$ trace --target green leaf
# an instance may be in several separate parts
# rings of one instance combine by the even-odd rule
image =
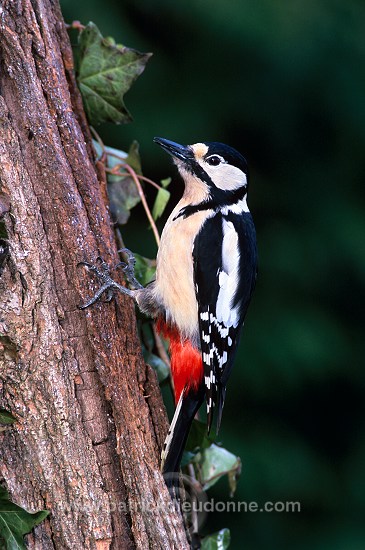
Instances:
[[[30,532],[33,528],[44,520],[48,516],[49,512],[44,510],[32,514],[23,509],[10,501],[6,490],[2,487],[0,487],[0,537],[5,541],[7,550],[25,550],[26,548],[23,539],[24,535]]]
[[[206,423],[199,421],[194,419],[190,430],[185,450],[190,452],[199,451],[209,447],[212,444],[214,437],[213,435],[208,436]]]
[[[145,54],[118,44],[110,37],[104,38],[95,24],[90,22],[79,34],[79,47],[76,66],[77,80],[83,99],[85,110],[90,124],[98,124],[103,122],[126,123],[132,121],[131,117],[124,104],[124,96],[138,76],[142,73],[151,54]]]
[[[140,324],[140,330],[143,343],[146,348],[147,351],[150,352],[152,351],[155,345],[155,341],[154,334],[152,328],[151,321],[149,320],[145,321]]]
[[[140,333],[142,338],[142,345],[143,355],[145,362],[149,364],[156,371],[159,384],[165,380],[169,377],[170,371],[169,367],[159,356],[155,355],[152,351],[155,346],[155,339],[151,323],[150,321],[142,321],[139,325],[140,329]]]
[[[128,153],[123,150],[120,150],[109,146],[105,146],[102,148],[100,144],[97,140],[93,139],[92,142],[99,160],[105,152],[107,159],[106,166],[111,169],[121,164],[128,164],[138,175],[142,175],[142,171],[141,162],[139,151],[139,144],[135,139],[132,143],[129,148]],[[112,179],[119,176],[109,175]]]
[[[214,438],[214,433],[208,436],[206,423],[194,419],[190,430],[188,438],[183,455],[181,463],[182,467],[187,465],[193,462],[200,462],[202,456],[201,454],[203,450],[211,446],[213,442]]]
[[[158,191],[153,208],[152,213],[154,220],[157,220],[163,213],[168,202],[170,198],[170,192],[163,188],[160,188]]]
[[[193,462],[195,458],[199,452],[199,450],[198,450],[194,452],[192,451],[184,451],[182,457],[181,464],[181,468],[182,468]]]
[[[114,167],[116,165],[124,162],[128,155],[125,151],[119,150],[105,145],[102,147],[98,141],[92,138],[92,141],[96,154],[97,159],[100,160],[103,154],[106,153],[107,157],[107,167],[110,168]]]
[[[155,275],[156,267],[156,260],[152,260],[144,257],[134,252],[135,261],[136,259],[135,270],[135,275],[137,280],[144,286],[145,286],[154,279]]]
[[[140,198],[135,184],[130,176],[113,182],[108,185],[108,194],[110,202],[110,207],[113,219],[117,224],[122,225],[126,224],[130,216],[130,210],[140,202]]]
[[[201,550],[225,550],[229,548],[230,542],[230,533],[229,529],[225,528],[218,532],[214,533],[203,538],[201,542]]]
[[[8,411],[4,409],[0,409],[0,424],[9,425],[14,423],[15,421],[16,423],[16,418]]]
[[[228,475],[229,483],[232,497],[236,489],[236,482],[241,470],[241,459],[225,449],[213,443],[211,446],[203,450],[200,462],[200,480],[203,486],[203,489],[206,490],[214,485],[223,475]]]
[[[160,181],[161,184],[163,188],[167,188],[170,184],[172,180],[171,177],[167,177],[169,178],[166,178]]]
[[[168,365],[158,356],[152,353],[145,349],[144,348],[143,353],[145,362],[149,364],[157,373],[158,382],[160,383],[166,379],[169,375],[170,371]]]
[[[139,150],[139,143],[135,140],[134,140],[131,145],[129,149],[128,154],[126,158],[126,164],[128,164],[138,175],[142,175],[142,171],[140,155]]]
[[[121,225],[126,224],[130,216],[130,210],[136,206],[141,200],[136,184],[131,176],[123,176],[111,174],[107,174],[108,190],[108,194],[110,202],[111,211],[113,218],[116,223]],[[129,164],[139,176],[142,172],[141,163],[139,153],[139,142],[133,141],[127,153],[123,151],[106,146],[103,150],[107,156],[106,163],[107,168],[112,169],[121,164]],[[99,157],[103,154],[100,145],[96,142],[94,142],[95,149]],[[123,167],[120,171],[124,172]]]

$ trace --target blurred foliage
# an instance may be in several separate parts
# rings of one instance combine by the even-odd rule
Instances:
[[[127,153],[105,145],[101,146],[96,140],[92,140],[98,160],[103,159],[106,169],[110,171],[107,174],[107,186],[111,212],[114,222],[119,225],[126,224],[130,216],[130,212],[141,200],[137,187],[130,174],[123,171],[123,164],[129,164],[137,174],[142,174],[139,152],[139,144],[134,140]]]
[[[364,215],[365,147],[365,3],[361,0],[297,0],[289,1],[219,0],[146,0],[142,4],[131,0],[81,1],[61,0],[66,22],[95,20],[102,32],[140,50],[155,53],[127,100],[135,121],[127,127],[114,128],[106,124],[98,128],[106,144],[125,150],[135,138],[140,142],[145,174],[156,180],[174,174],[168,210],[172,208],[183,189],[172,166],[151,141],[156,134],[183,143],[217,140],[233,145],[247,157],[251,170],[250,206],[256,222],[260,256],[259,279],[230,384],[219,438],[225,447],[242,458],[242,472],[235,497],[239,501],[301,501],[301,513],[209,513],[207,532],[230,527],[232,549],[362,550],[365,546],[364,503],[365,481],[364,407],[363,326],[365,255],[365,219]],[[152,232],[147,230],[140,204],[122,235],[128,247],[152,258],[156,252]],[[209,491],[218,501],[229,500],[226,480],[221,480]]]
[[[230,531],[227,529],[222,529],[222,530],[209,536],[205,537],[202,542],[201,550],[225,550],[229,548],[230,544]]]
[[[8,411],[4,409],[0,409],[0,432],[6,429],[15,422],[16,422],[16,418]]]

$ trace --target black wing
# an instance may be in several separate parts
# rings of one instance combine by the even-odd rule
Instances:
[[[193,249],[194,271],[198,308],[201,348],[204,371],[204,377],[209,432],[212,423],[214,408],[217,407],[217,432],[220,425],[225,396],[227,382],[233,362],[239,339],[241,329],[255,283],[257,267],[256,238],[251,215],[247,212],[236,214],[228,211],[226,215],[218,211],[213,217],[206,220],[195,240]]]

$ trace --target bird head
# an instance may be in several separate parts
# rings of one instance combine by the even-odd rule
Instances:
[[[232,194],[242,197],[246,194],[248,183],[248,167],[245,158],[233,148],[222,143],[214,142],[206,142],[189,145],[182,145],[163,138],[157,137],[153,140],[172,156],[184,181],[187,188],[198,188],[203,189],[206,197],[214,200],[218,203],[225,203]]]

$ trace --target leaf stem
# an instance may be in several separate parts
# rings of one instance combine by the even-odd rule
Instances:
[[[157,183],[150,179],[144,176],[140,175],[138,177],[139,179],[147,182],[154,186],[154,187],[159,190],[164,188],[163,187],[157,184]]]
[[[76,20],[70,24],[66,24],[66,29],[75,29],[79,31],[79,32],[85,29],[85,25],[81,24],[80,21]]]
[[[148,219],[151,225],[157,245],[158,247],[160,243],[160,236],[150,210],[144,193],[140,182],[136,173],[130,165],[124,163],[123,167],[129,173],[133,180],[136,186]]]
[[[119,170],[123,167],[132,178],[136,186],[148,219],[151,225],[157,245],[158,247],[160,243],[160,236],[147,202],[140,180],[148,182],[158,189],[162,188],[152,180],[136,173],[135,171],[129,164],[125,163],[125,157],[112,152],[106,151],[102,139],[93,127],[91,127],[91,131],[105,154],[109,155],[121,160],[121,164],[110,169],[105,166],[105,171],[114,175],[122,175]]]

